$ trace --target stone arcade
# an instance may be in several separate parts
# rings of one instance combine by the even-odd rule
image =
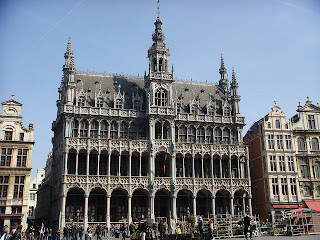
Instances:
[[[169,73],[169,51],[164,42],[161,19],[155,21],[155,31],[152,36],[153,44],[148,51],[149,69],[144,78],[114,75],[81,73],[76,71],[70,40],[65,55],[65,62],[59,94],[57,119],[53,123],[53,158],[52,171],[56,173],[52,175],[52,208],[51,221],[55,228],[62,227],[72,221],[78,221],[86,227],[100,222],[110,224],[124,219],[136,221],[142,219],[154,220],[175,216],[180,219],[188,215],[201,215],[206,218],[221,214],[242,215],[246,212],[251,213],[251,196],[247,149],[242,140],[242,130],[246,120],[240,114],[238,88],[234,70],[230,86],[222,56],[220,70],[221,78],[218,84],[175,81],[173,69]]]

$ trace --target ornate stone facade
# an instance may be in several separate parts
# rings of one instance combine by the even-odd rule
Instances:
[[[33,135],[33,124],[29,124],[28,128],[23,127],[21,112],[22,104],[14,100],[14,95],[12,95],[12,99],[2,103],[2,111],[0,117],[0,153],[1,157],[0,166],[0,232],[2,232],[2,228],[5,224],[12,228],[15,228],[22,223],[24,230],[26,227],[28,212],[29,190],[32,158],[32,154],[34,142]]]
[[[287,210],[297,209],[302,205],[300,192],[298,182],[298,171],[295,154],[295,146],[293,138],[292,124],[286,120],[286,116],[279,106],[275,103],[271,112],[258,121],[254,122],[244,137],[244,141],[248,146],[249,150],[253,200],[253,210],[254,214],[258,214],[262,221],[268,220],[274,222],[277,217],[282,218],[281,213]]]
[[[320,210],[320,150],[319,146],[320,136],[320,107],[313,104],[308,98],[304,106],[298,105],[297,114],[291,118],[293,126],[294,142],[296,149],[297,166],[299,173],[299,183],[302,199],[309,208]]]
[[[234,70],[230,86],[222,56],[220,70],[221,78],[218,85],[176,81],[174,77],[174,69],[169,73],[169,51],[164,42],[161,19],[157,18],[155,25],[155,32],[152,36],[153,44],[148,51],[149,67],[143,78],[114,75],[92,74],[77,72],[74,66],[74,58],[69,40],[63,68],[63,76],[59,90],[58,115],[52,126],[54,132],[52,172],[57,173],[52,175],[53,200],[53,224],[61,227],[71,221],[80,221],[86,226],[100,222],[116,222],[126,219],[130,220],[165,218],[172,216],[182,218],[189,214],[208,216],[223,214],[241,215],[245,212],[251,213],[251,196],[247,149],[242,140],[242,130],[245,123],[245,118],[240,116],[238,86]]]

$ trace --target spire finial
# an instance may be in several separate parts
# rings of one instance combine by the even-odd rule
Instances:
[[[160,2],[160,0],[158,0],[157,3],[158,4],[157,7],[157,16],[158,14],[157,18],[159,18],[160,12],[159,8]]]
[[[12,94],[11,96],[12,96],[11,100],[14,100],[14,96],[16,95]]]
[[[71,41],[69,36],[67,48],[67,53],[71,53]]]
[[[277,105],[277,103],[275,99],[274,104],[276,107]]]
[[[236,82],[236,78],[234,68],[233,66],[232,71],[232,82],[236,83],[234,82]]]

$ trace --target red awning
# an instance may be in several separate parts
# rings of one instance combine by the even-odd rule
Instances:
[[[273,208],[278,209],[295,209],[300,207],[297,205],[273,205]]]
[[[308,207],[308,208],[318,211],[320,211],[320,201],[305,201],[305,202]]]

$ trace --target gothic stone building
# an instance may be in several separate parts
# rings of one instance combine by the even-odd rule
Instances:
[[[242,130],[245,123],[245,118],[240,116],[238,86],[234,71],[230,86],[227,77],[227,73],[222,56],[220,70],[221,78],[218,85],[175,81],[173,69],[169,73],[169,51],[164,42],[164,36],[161,29],[162,23],[159,17],[155,22],[155,31],[152,37],[153,43],[148,51],[149,69],[144,78],[82,73],[76,71],[70,40],[65,55],[65,62],[59,94],[57,119],[53,123],[52,128],[54,132],[53,145],[52,181],[53,189],[52,199],[53,203],[52,220],[54,225],[62,227],[72,221],[79,221],[86,226],[100,222],[109,224],[125,219],[131,220],[167,218],[173,216],[182,218],[189,214],[207,217],[219,214],[241,215],[245,212],[251,213],[251,196],[247,149],[242,142]]]

